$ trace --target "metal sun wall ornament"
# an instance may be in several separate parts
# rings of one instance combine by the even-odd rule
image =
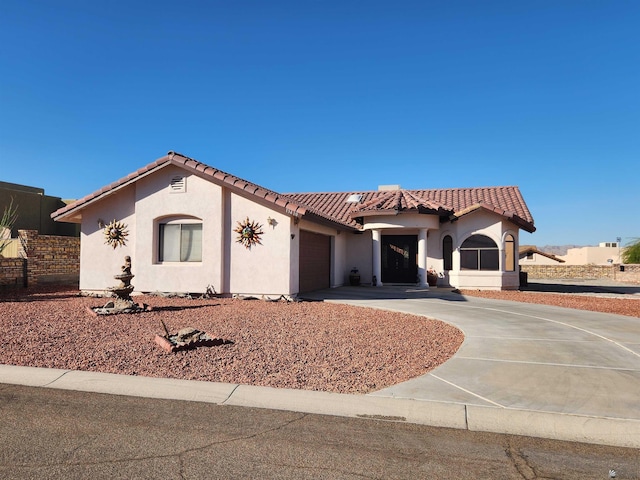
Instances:
[[[129,233],[127,229],[127,225],[114,219],[113,221],[106,225],[104,229],[105,243],[110,245],[114,249],[119,246],[123,246],[126,245],[126,238]]]
[[[238,225],[234,232],[238,233],[237,242],[243,244],[248,249],[257,244],[261,244],[260,237],[263,233],[262,229],[262,225],[254,221],[250,221],[248,216],[244,222],[237,222]]]

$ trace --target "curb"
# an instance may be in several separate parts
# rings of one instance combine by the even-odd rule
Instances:
[[[558,440],[634,448],[640,448],[640,420],[600,417],[463,404],[365,395],[356,395],[199,381],[144,377],[92,372],[6,365],[0,365],[0,383],[37,387],[171,400],[192,401],[224,405],[292,411],[306,413],[400,422],[473,431],[530,436]]]

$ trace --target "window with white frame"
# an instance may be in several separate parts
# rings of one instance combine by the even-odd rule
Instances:
[[[484,235],[477,234],[471,236],[464,241],[460,248],[460,259],[461,269],[468,270],[499,270],[499,251],[497,245],[492,239]]]
[[[161,262],[202,262],[202,223],[196,220],[176,219],[159,224],[159,237],[158,260]]]

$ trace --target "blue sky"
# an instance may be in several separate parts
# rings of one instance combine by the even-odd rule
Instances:
[[[624,244],[640,234],[640,1],[352,1],[348,0],[306,1],[66,1],[1,0],[0,13],[0,180],[45,188],[46,194],[78,199],[174,150],[279,192],[375,190],[379,184],[400,184],[404,189],[518,185],[534,217],[538,232],[521,234],[521,244],[554,245],[566,244],[589,245],[622,237]]]

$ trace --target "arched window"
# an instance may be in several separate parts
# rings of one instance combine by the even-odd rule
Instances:
[[[453,241],[451,235],[446,235],[443,239],[442,243],[443,259],[443,266],[445,271],[453,270]]]
[[[499,251],[495,242],[490,238],[484,235],[476,234],[466,239],[461,246],[460,251],[460,255],[461,269],[468,270],[499,270]]]
[[[515,240],[513,235],[509,234],[505,236],[505,271],[512,272],[516,270]]]

